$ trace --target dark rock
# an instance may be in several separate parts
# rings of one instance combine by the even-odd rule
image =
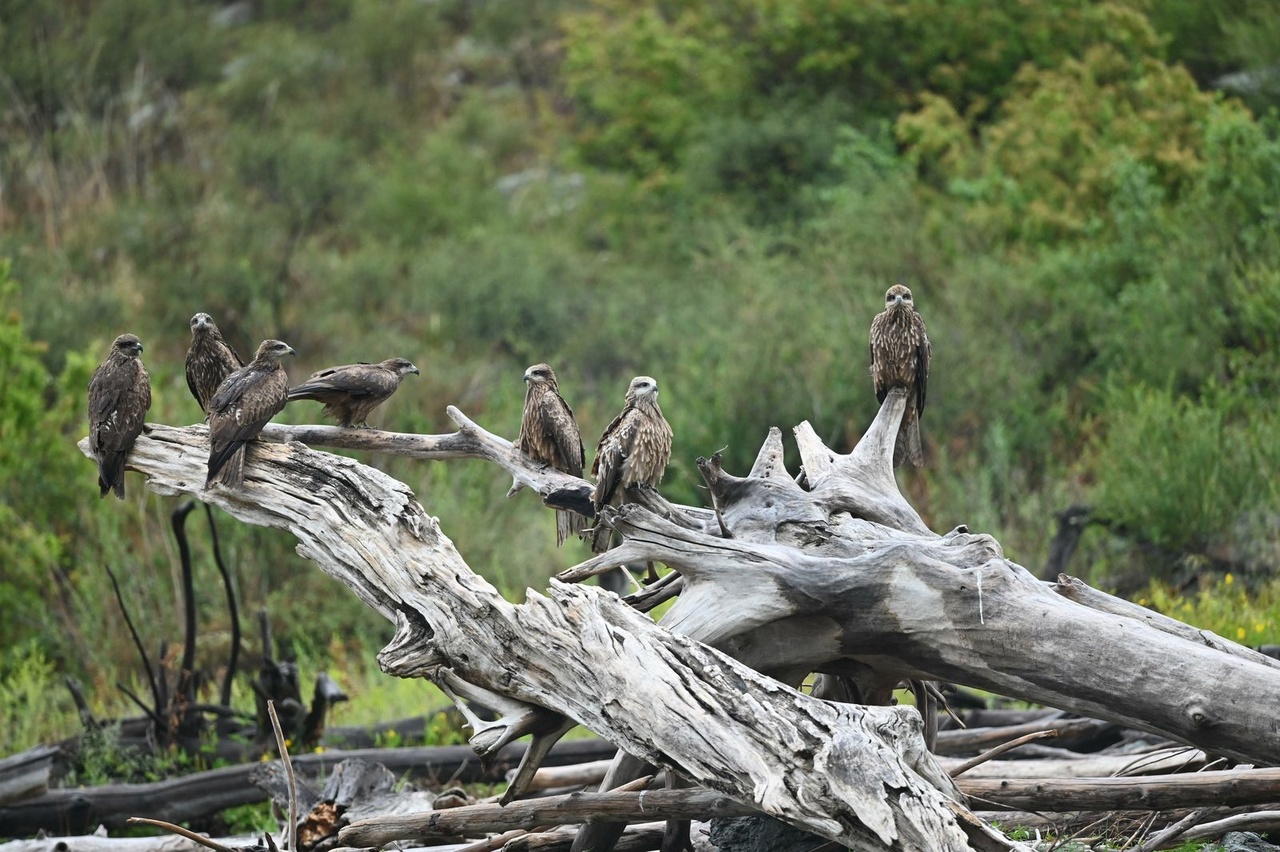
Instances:
[[[763,816],[747,816],[711,820],[710,827],[710,842],[720,852],[811,852],[828,842],[824,839],[802,831],[778,820]]]
[[[1280,852],[1280,847],[1264,840],[1260,835],[1249,832],[1230,832],[1224,836],[1220,846],[1210,847],[1217,852]]]

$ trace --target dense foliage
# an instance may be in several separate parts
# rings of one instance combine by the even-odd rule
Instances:
[[[876,410],[867,375],[866,330],[887,285],[908,282],[929,325],[935,356],[924,428],[928,468],[901,478],[934,529],[963,523],[998,535],[1013,559],[1038,570],[1062,508],[1087,503],[1107,525],[1090,528],[1070,568],[1107,585],[1155,575],[1179,583],[1205,565],[1228,566],[1242,582],[1273,569],[1280,551],[1280,126],[1270,110],[1280,101],[1280,9],[1264,0],[1059,0],[950,4],[927,0],[590,0],[489,4],[395,0],[215,2],[8,0],[0,9],[0,311],[0,649],[0,676],[27,663],[32,641],[58,669],[92,677],[103,694],[132,657],[101,565],[119,568],[130,606],[149,613],[150,642],[179,636],[167,501],[130,482],[128,504],[97,500],[91,466],[73,446],[84,431],[83,386],[113,335],[128,329],[144,339],[159,422],[197,422],[181,371],[190,314],[208,310],[243,354],[270,335],[295,346],[294,377],[329,364],[404,355],[423,368],[383,410],[385,428],[442,432],[449,402],[503,435],[517,431],[524,366],[551,361],[589,437],[615,413],[630,375],[654,374],[677,438],[664,490],[682,502],[700,502],[693,459],[726,446],[729,469],[745,469],[769,426],[811,421],[832,446],[849,448]],[[412,486],[477,568],[513,596],[584,555],[554,550],[553,518],[526,495],[506,504],[498,471],[476,463],[430,464],[375,460]],[[387,628],[295,555],[286,536],[223,524],[246,610],[270,606],[280,629],[317,648],[339,633],[378,642]],[[195,529],[204,621],[226,627],[203,528]],[[282,418],[313,422],[319,407],[296,404]],[[1225,74],[1238,97],[1214,87]]]

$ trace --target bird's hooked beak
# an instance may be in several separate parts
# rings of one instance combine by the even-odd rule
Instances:
[[[420,370],[416,366],[412,366],[410,371],[414,374],[419,375],[420,375]]]
[[[139,354],[144,351],[143,343],[139,342],[134,345],[134,347]]]
[[[894,299],[895,305],[902,305],[904,302],[904,298],[902,294],[895,294]]]

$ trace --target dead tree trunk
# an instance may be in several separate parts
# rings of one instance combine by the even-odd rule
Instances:
[[[942,537],[931,533],[896,488],[891,451],[905,397],[894,392],[853,454],[838,457],[804,424],[797,429],[806,488],[783,468],[781,434],[773,429],[748,477],[731,477],[715,459],[700,461],[715,511],[673,506],[653,493],[607,518],[625,537],[620,547],[563,574],[578,579],[626,561],[662,561],[680,572],[683,588],[660,628],[598,589],[553,583],[547,595],[530,592],[527,603],[513,606],[470,569],[404,484],[349,459],[313,451],[296,441],[437,458],[480,457],[498,464],[554,507],[583,509],[590,483],[537,466],[451,408],[459,432],[442,436],[412,436],[322,427],[269,427],[265,435],[286,445],[252,445],[244,489],[203,489],[207,429],[150,426],[129,460],[160,494],[190,493],[248,522],[290,530],[300,551],[398,626],[396,637],[378,657],[384,670],[404,677],[423,676],[460,695],[478,695],[505,713],[496,723],[479,723],[473,745],[485,752],[527,732],[536,734],[532,754],[564,730],[560,713],[614,741],[622,750],[856,850],[1010,849],[1012,845],[972,821],[953,785],[925,750],[915,709],[828,703],[788,687],[813,670],[842,678],[847,693],[876,705],[903,679],[947,679],[1150,730],[1256,764],[1280,762],[1280,743],[1267,710],[1280,694],[1280,663],[1106,596],[1091,598],[1070,582],[1047,586],[1004,557],[996,540],[958,528]]]

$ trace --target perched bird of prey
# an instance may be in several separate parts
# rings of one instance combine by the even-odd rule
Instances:
[[[520,432],[515,443],[517,448],[537,461],[556,470],[581,477],[584,469],[585,457],[579,429],[572,410],[559,393],[556,375],[549,365],[541,363],[529,367],[523,374],[527,387]],[[570,510],[557,510],[557,544],[561,546],[569,536],[579,534],[586,527],[586,518]]]
[[[252,361],[227,377],[210,400],[208,418],[209,422],[210,450],[206,488],[216,481],[231,487],[239,487],[243,482],[245,443],[255,438],[271,418],[285,407],[288,397],[288,378],[280,362],[281,356],[294,353],[293,349],[279,340],[267,339],[260,344]]]
[[[924,410],[931,351],[924,321],[915,309],[911,291],[901,284],[890,287],[886,293],[886,308],[872,320],[869,339],[872,379],[877,398],[882,403],[892,388],[903,387],[908,390],[908,404],[901,422],[894,449],[894,466],[899,465],[905,459],[917,467],[923,462],[919,425],[919,420]]]
[[[654,378],[639,375],[632,380],[626,393],[624,408],[605,430],[598,445],[591,472],[597,479],[592,499],[597,512],[606,505],[617,506],[627,502],[627,490],[638,484],[655,486],[661,481],[671,453],[672,431],[658,404],[658,384]],[[608,549],[610,535],[605,526],[597,521],[592,541],[593,552],[603,552]]]
[[[191,344],[186,355],[185,370],[188,387],[203,411],[207,415],[210,401],[216,391],[226,377],[243,366],[243,362],[239,355],[225,340],[210,315],[200,311],[192,317],[189,323],[192,334]]]
[[[118,336],[113,343],[107,357],[96,369],[88,386],[89,444],[98,466],[98,482],[101,498],[113,489],[120,500],[125,498],[124,473],[126,457],[143,428],[146,413],[151,405],[151,392],[148,373],[140,358],[144,347],[137,336],[127,333]]]
[[[324,414],[334,417],[342,427],[367,427],[367,418],[374,408],[386,401],[398,388],[407,373],[420,374],[419,368],[405,358],[391,358],[376,364],[362,363],[332,367],[316,372],[304,383],[288,390],[288,400],[312,400],[324,403]]]

